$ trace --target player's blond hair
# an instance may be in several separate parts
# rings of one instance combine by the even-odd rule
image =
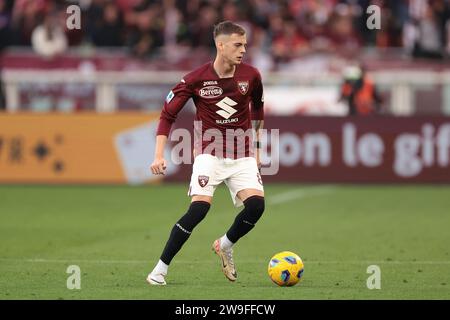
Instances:
[[[234,23],[230,21],[223,21],[216,25],[215,25],[213,33],[215,39],[220,35],[229,35],[234,34],[245,35],[246,32],[244,28],[238,24]]]

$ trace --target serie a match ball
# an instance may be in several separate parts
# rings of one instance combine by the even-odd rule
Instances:
[[[304,270],[304,265],[302,259],[296,254],[292,252],[288,251],[284,251],[274,255],[270,260],[268,267],[268,273],[270,278],[273,282],[279,286],[292,286],[298,283],[302,278]]]

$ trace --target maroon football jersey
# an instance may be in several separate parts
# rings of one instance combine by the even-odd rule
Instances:
[[[244,63],[237,65],[234,76],[230,78],[220,78],[214,69],[212,61],[187,74],[169,93],[166,99],[160,118],[157,135],[169,135],[170,129],[178,114],[189,98],[192,98],[196,108],[194,131],[196,143],[195,148],[196,154],[207,153],[224,157],[239,158],[250,155],[251,136],[251,120],[263,120],[264,115],[263,106],[263,88],[260,74],[256,68]],[[223,139],[217,138],[219,131]],[[218,151],[222,151],[221,156]]]

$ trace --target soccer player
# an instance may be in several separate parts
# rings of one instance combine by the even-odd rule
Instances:
[[[214,37],[217,53],[215,60],[204,65],[186,75],[168,94],[161,115],[157,131],[155,157],[151,167],[152,173],[156,175],[165,174],[166,162],[163,156],[166,142],[172,125],[178,114],[189,98],[192,98],[196,107],[196,119],[193,133],[202,137],[216,133],[215,139],[203,139],[194,146],[194,162],[188,195],[192,198],[187,211],[173,227],[159,261],[147,278],[148,283],[155,285],[165,285],[169,264],[187,240],[195,227],[203,220],[210,208],[214,192],[218,185],[223,182],[228,186],[235,207],[245,206],[224,235],[213,242],[212,249],[221,259],[222,270],[228,280],[235,281],[237,277],[233,256],[233,245],[253,228],[264,212],[264,191],[259,171],[260,165],[259,147],[260,130],[263,126],[263,88],[260,74],[256,68],[242,62],[247,46],[245,30],[239,25],[225,20],[214,27]],[[223,135],[223,139],[217,136],[217,132]],[[253,133],[250,140],[248,132]],[[234,139],[238,140],[237,146]]]

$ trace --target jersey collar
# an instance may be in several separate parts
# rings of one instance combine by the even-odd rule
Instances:
[[[234,79],[238,71],[238,69],[239,65],[236,65],[235,71],[232,77],[221,78],[217,73],[215,69],[214,68],[213,63],[214,65],[214,61],[211,61],[210,64],[210,68],[213,74],[219,79]]]

